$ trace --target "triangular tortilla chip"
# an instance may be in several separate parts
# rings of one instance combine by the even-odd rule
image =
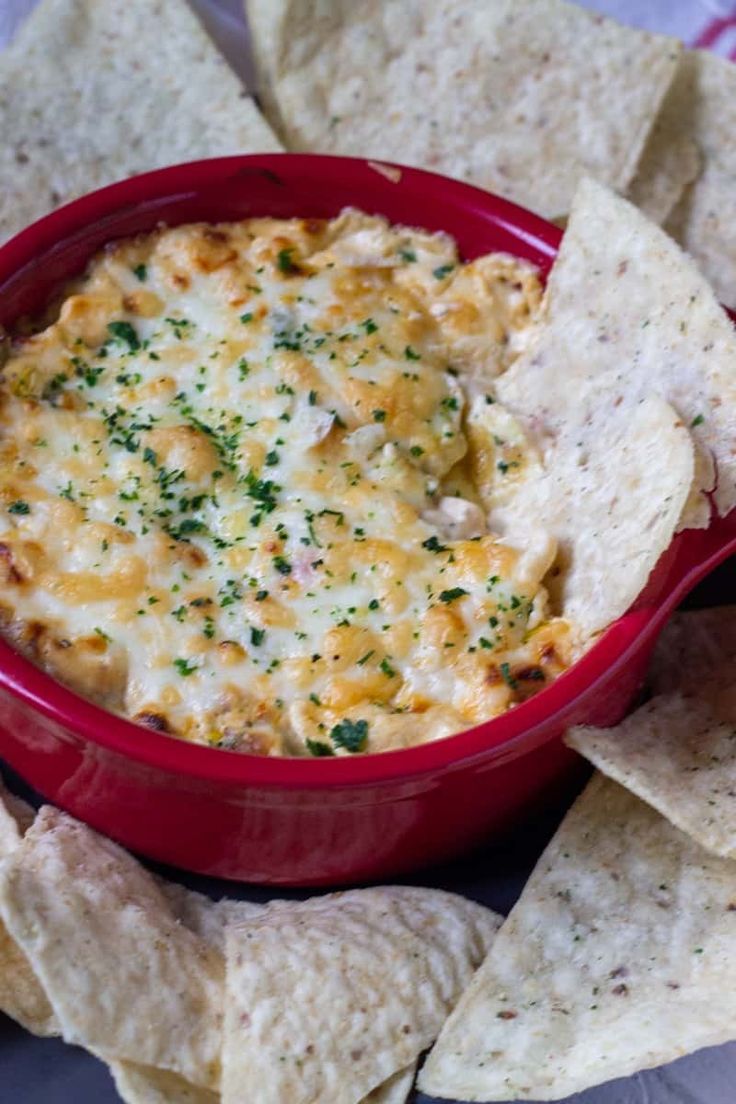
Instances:
[[[142,171],[197,158],[280,148],[279,143],[239,82],[183,0],[42,0],[0,59],[0,241],[65,201],[108,183]]]
[[[643,589],[654,566],[671,541],[690,491],[694,469],[693,443],[672,407],[651,395],[628,412],[607,404],[585,419],[572,419],[544,449],[542,465],[531,465],[506,502],[491,511],[491,525],[507,533],[509,542],[523,541],[540,527],[558,541],[558,560],[546,581],[556,610],[569,619],[587,636],[600,631],[625,612]]]
[[[385,0],[365,5],[346,0],[246,0],[262,96],[270,118],[290,148],[388,159],[428,168],[478,184],[552,217],[567,213],[577,183],[587,172],[622,190],[632,177],[651,124],[672,78],[681,48],[675,40],[634,30],[560,0],[457,0],[431,5],[422,0]]]
[[[654,697],[611,730],[588,727],[573,728],[566,741],[610,777],[627,787],[706,849],[724,857],[736,858],[736,688],[733,681],[736,670],[736,607],[708,611],[705,619],[699,613],[681,614],[669,642],[663,640],[664,655],[675,646],[681,683]],[[710,631],[704,633],[704,620]]]
[[[500,919],[479,905],[440,891],[393,887],[335,894],[301,903],[271,905],[262,919],[230,926],[227,935],[227,988],[223,1066],[223,1102],[227,1104],[249,1100],[252,1085],[258,1085],[259,1104],[318,1104],[357,1104],[365,1095],[409,1064],[428,1046],[490,944]]]
[[[736,671],[736,605],[676,613],[666,626],[657,644],[648,675],[648,682],[654,694],[663,694],[680,691],[691,696],[698,693],[704,682],[717,681],[722,678],[719,668],[731,661]],[[730,677],[725,684],[733,682]]]
[[[714,288],[721,301],[732,309],[736,309],[736,171],[729,171],[714,159],[706,164],[701,174],[672,213],[666,225],[667,231],[691,254]]]
[[[45,1036],[58,1034],[58,1027],[52,1009],[26,957],[10,935],[0,918],[0,1010],[34,1034]],[[0,782],[0,861],[7,858],[21,846],[23,833],[32,821],[33,812],[30,807],[9,793]]]
[[[500,401],[544,430],[554,434],[573,418],[580,421],[602,409],[633,413],[646,395],[656,393],[672,405],[695,439],[698,454],[696,492],[713,489],[713,460],[718,470],[714,501],[722,516],[736,503],[736,331],[704,278],[670,238],[631,205],[589,179],[581,185],[548,286],[545,313],[531,347],[496,383]],[[710,507],[703,493],[690,503],[684,525],[707,525]]]
[[[689,75],[691,53],[685,52],[681,58],[674,78],[650,133],[634,178],[627,189],[628,198],[649,217],[661,225],[667,221],[689,184],[697,178],[702,165],[702,156],[694,135],[693,119],[694,97]]]
[[[380,1086],[367,1095],[364,1099],[363,1104],[405,1104],[412,1089],[416,1072],[416,1061],[409,1066],[395,1074]]]
[[[555,1100],[593,1085],[671,1060],[696,1049],[732,1039],[736,1020],[736,864],[708,855],[650,808],[613,782],[597,775],[569,813],[543,855],[490,952],[449,1019],[418,1080],[424,1093],[470,1101]]]
[[[222,1020],[223,971],[221,954],[183,926],[171,909],[152,876],[122,849],[55,809],[44,806],[22,843],[0,867],[0,915],[11,937],[27,957],[56,1014],[64,1038],[106,1057],[128,1060],[173,1071],[204,1088],[216,1089],[219,1085]]]
[[[110,1062],[110,1068],[117,1091],[125,1104],[219,1104],[220,1094],[194,1085],[172,1072],[126,1062]]]
[[[666,97],[629,193],[632,199],[653,217],[665,223],[667,229],[693,256],[724,303],[736,308],[736,110],[736,64],[707,51],[686,51],[683,55],[669,93]],[[694,171],[693,146],[697,147],[703,170],[700,174]],[[671,202],[668,211],[662,197],[670,200],[679,193],[683,197],[674,210]]]

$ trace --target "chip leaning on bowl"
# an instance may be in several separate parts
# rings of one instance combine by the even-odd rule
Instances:
[[[501,254],[460,265],[453,242],[348,210],[333,222],[264,219],[229,225],[190,225],[108,248],[63,302],[51,326],[13,341],[3,373],[1,485],[5,632],[25,653],[82,693],[155,729],[225,748],[268,754],[346,754],[404,746],[450,733],[498,713],[539,689],[569,664],[575,643],[569,624],[550,615],[541,579],[554,560],[555,542],[541,535],[519,550],[488,532],[478,487],[517,482],[527,461],[525,445],[508,417],[502,426],[487,387],[522,349],[542,292],[533,267]],[[477,412],[466,434],[465,407]]]

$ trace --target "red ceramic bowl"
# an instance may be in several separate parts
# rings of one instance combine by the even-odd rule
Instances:
[[[568,778],[575,759],[559,738],[572,723],[610,724],[621,718],[640,685],[658,632],[683,594],[736,547],[736,513],[707,530],[678,536],[635,609],[617,621],[579,663],[543,692],[503,716],[452,737],[415,748],[365,757],[307,760],[257,758],[191,745],[112,716],[62,687],[0,641],[0,755],[44,796],[103,832],[149,857],[207,874],[274,884],[332,884],[387,877],[455,854],[533,810]],[[387,216],[392,221],[451,233],[466,259],[502,249],[549,269],[561,236],[556,227],[493,195],[433,174],[350,159],[287,154],[225,158],[164,169],[104,189],[68,205],[30,227],[0,249],[0,321],[7,329],[22,315],[38,310],[66,279],[79,273],[94,252],[111,239],[149,230],[161,221],[228,220],[257,215],[331,217],[348,204]]]

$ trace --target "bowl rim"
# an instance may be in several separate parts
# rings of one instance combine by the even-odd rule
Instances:
[[[579,660],[538,694],[501,715],[433,742],[374,754],[325,758],[265,757],[208,747],[145,728],[81,697],[15,651],[6,640],[0,637],[0,689],[6,690],[54,723],[95,745],[146,766],[199,781],[282,790],[306,790],[370,786],[392,779],[409,779],[466,767],[469,761],[479,758],[508,761],[555,737],[571,713],[621,670],[644,636],[655,634],[687,587],[681,579],[663,596],[635,607],[609,626]],[[10,279],[19,280],[45,256],[93,221],[112,219],[134,205],[149,202],[155,226],[155,200],[173,199],[204,182],[209,172],[244,170],[277,173],[285,163],[307,174],[318,174],[328,188],[330,174],[376,172],[385,178],[398,173],[403,181],[432,192],[438,201],[465,208],[467,214],[484,212],[534,249],[548,266],[555,257],[563,231],[514,203],[465,183],[423,170],[392,163],[315,154],[276,153],[240,155],[189,162],[144,173],[94,191],[59,208],[31,224],[0,247],[0,294]],[[713,555],[696,567],[698,578],[718,561]]]

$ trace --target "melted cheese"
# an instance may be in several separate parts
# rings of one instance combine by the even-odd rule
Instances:
[[[502,371],[521,348],[541,292],[533,269],[502,255],[460,265],[452,242],[349,211],[333,222],[261,220],[218,226],[190,225],[116,245],[97,259],[46,330],[14,343],[0,390],[0,564],[5,580],[5,632],[38,663],[109,708],[188,739],[263,754],[342,754],[404,746],[441,736],[499,713],[541,687],[570,661],[570,626],[548,616],[542,579],[555,555],[550,541],[525,555],[487,533],[481,504],[510,467],[483,444],[483,384]],[[472,400],[471,453],[466,434],[466,407]]]

